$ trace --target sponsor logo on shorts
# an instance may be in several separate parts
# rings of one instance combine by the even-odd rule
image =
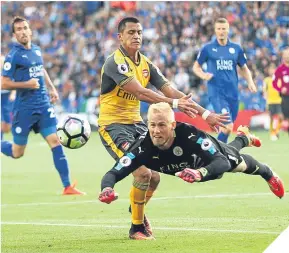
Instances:
[[[7,71],[11,69],[11,63],[9,62],[5,62],[4,66],[3,67],[5,71]]]
[[[22,132],[22,128],[20,127],[16,127],[15,131],[18,135],[19,134]]]
[[[128,142],[124,142],[121,146],[121,148],[125,151],[127,151],[130,146],[130,143]]]

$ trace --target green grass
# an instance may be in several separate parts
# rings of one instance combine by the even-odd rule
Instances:
[[[289,197],[286,195],[281,201],[271,193],[265,181],[259,177],[240,174],[226,174],[221,180],[191,185],[170,176],[162,175],[161,183],[156,194],[147,207],[146,212],[153,224],[156,241],[132,241],[128,239],[128,231],[130,224],[128,209],[128,196],[132,179],[131,175],[116,186],[116,190],[120,195],[120,199],[108,206],[97,201],[101,178],[106,171],[112,166],[113,162],[100,143],[98,136],[95,132],[86,146],[78,150],[65,150],[71,167],[71,177],[78,180],[78,188],[88,193],[85,197],[60,196],[62,190],[61,183],[54,167],[50,150],[39,136],[32,135],[24,157],[15,161],[2,155],[2,253],[15,252],[44,253],[48,252],[65,253],[136,253],[148,252],[185,253],[256,253],[262,252],[288,225],[289,217]],[[259,160],[270,165],[283,179],[288,195],[289,187],[289,138],[284,132],[278,142],[269,142],[267,132],[258,132],[263,141],[262,149],[250,148],[243,151],[253,155]]]

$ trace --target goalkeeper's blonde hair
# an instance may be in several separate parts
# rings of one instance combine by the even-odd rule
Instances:
[[[148,121],[150,121],[152,114],[160,113],[161,114],[165,115],[167,119],[167,121],[171,123],[175,121],[175,116],[174,112],[168,103],[164,102],[159,102],[161,103],[158,103],[150,105],[149,110],[148,108],[148,113],[147,118],[148,116]]]

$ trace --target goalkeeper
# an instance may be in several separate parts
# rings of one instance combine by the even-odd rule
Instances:
[[[148,125],[149,131],[145,136],[141,136],[139,143],[130,149],[128,153],[119,160],[111,170],[106,173],[101,182],[101,192],[99,196],[99,200],[108,204],[118,198],[113,189],[114,185],[143,164],[152,170],[179,177],[188,183],[203,182],[220,178],[226,172],[241,172],[247,174],[261,176],[268,184],[272,192],[281,199],[284,194],[284,188],[281,179],[266,165],[259,162],[249,155],[238,153],[242,148],[250,146],[260,147],[261,143],[259,139],[250,133],[248,128],[243,126],[239,126],[236,138],[230,144],[226,144],[216,139],[212,136],[202,131],[191,125],[183,123],[176,123],[173,111],[167,103],[161,102],[150,106],[148,113]],[[145,229],[143,225],[136,225],[132,224],[132,228],[141,232]],[[146,239],[154,239],[152,235]],[[138,228],[133,226],[139,226]]]

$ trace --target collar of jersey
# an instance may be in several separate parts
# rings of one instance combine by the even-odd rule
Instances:
[[[17,42],[16,41],[14,45],[16,45],[14,46],[20,48],[20,49],[29,51],[34,49],[35,48],[35,44],[31,43],[31,48],[29,49],[26,48],[21,44]]]
[[[141,61],[141,58],[139,50],[138,53],[139,63],[138,64],[130,58],[126,50],[125,50],[121,45],[119,49],[120,51],[124,56],[129,58],[131,61],[132,62],[137,66],[139,66]]]
[[[215,39],[214,43],[219,46],[223,46],[224,45],[220,45],[217,39]],[[229,39],[228,38],[227,44],[223,47],[227,46],[231,43]]]

